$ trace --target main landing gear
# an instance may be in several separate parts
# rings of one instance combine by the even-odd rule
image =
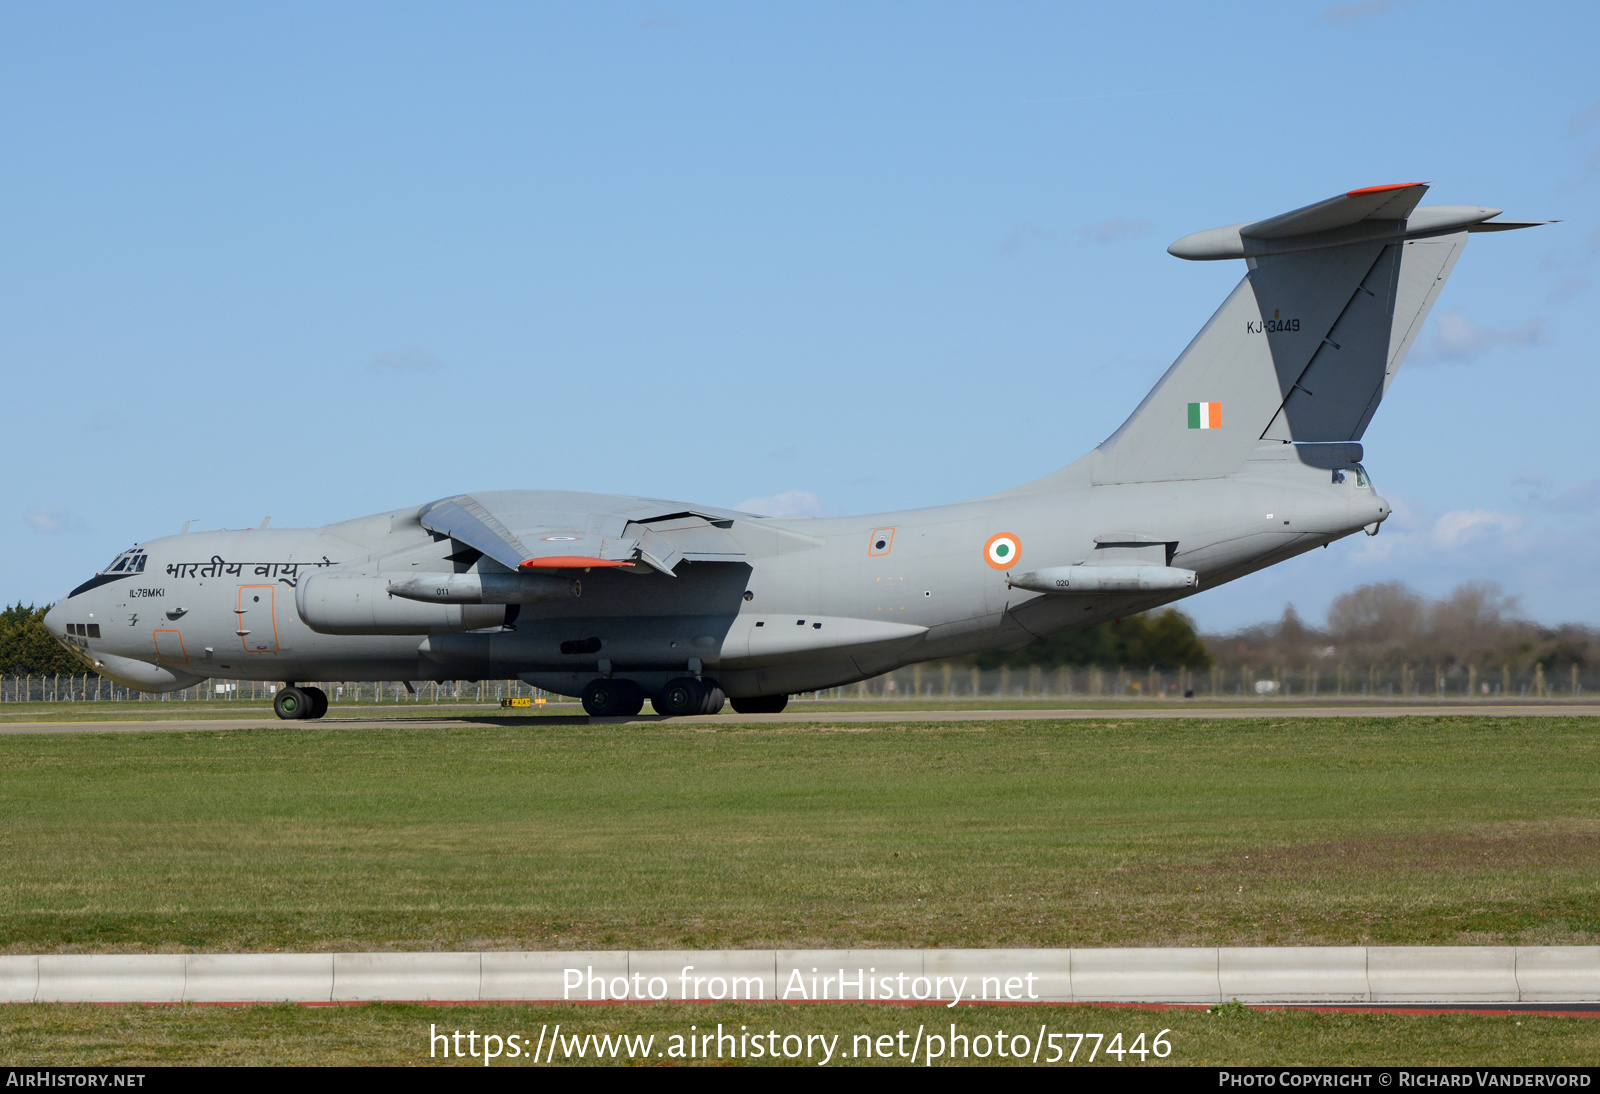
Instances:
[[[778,695],[740,698],[731,699],[731,704],[735,712],[743,714],[770,713],[780,713],[785,709],[788,701],[787,693]]]
[[[658,714],[671,716],[706,715],[719,713],[727,701],[724,693],[714,680],[685,677],[670,679],[657,693],[649,696],[650,703]],[[631,717],[641,712],[646,696],[644,690],[633,681],[599,678],[589,682],[583,689],[582,702],[586,712],[593,717]]]
[[[275,712],[280,719],[291,720],[320,719],[327,713],[329,702],[328,697],[322,689],[310,686],[300,688],[289,682],[276,693],[273,704]]]
[[[680,677],[668,681],[659,693],[651,698],[652,707],[659,714],[668,716],[707,715],[719,713],[726,700],[725,694],[715,681],[690,677]]]
[[[630,717],[639,713],[642,709],[645,697],[642,689],[632,681],[601,678],[592,681],[584,687],[581,698],[583,706],[588,715],[598,717]]]

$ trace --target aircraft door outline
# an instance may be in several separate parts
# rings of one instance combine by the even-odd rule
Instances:
[[[281,650],[276,628],[275,609],[276,586],[270,585],[248,585],[239,587],[236,613],[237,625],[236,632],[240,638],[244,651],[248,653],[275,653]]]
[[[156,629],[151,633],[156,648],[158,661],[164,664],[188,664],[189,660],[180,630],[176,629]]]

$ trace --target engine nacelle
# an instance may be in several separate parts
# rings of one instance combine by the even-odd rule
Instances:
[[[428,603],[393,596],[388,592],[391,576],[349,575],[323,572],[302,576],[296,586],[295,599],[300,618],[315,632],[340,635],[389,635],[434,634],[471,631],[500,626],[506,622],[507,610],[503,605]]]

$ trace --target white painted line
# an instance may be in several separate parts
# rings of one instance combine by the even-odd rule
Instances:
[[[183,997],[185,1002],[225,1002],[332,1001],[334,986],[334,954],[239,954],[187,955],[185,959],[186,980]]]
[[[1115,949],[1072,949],[1072,984],[1074,1001],[1125,1002],[1216,1003],[1223,1001],[1218,976],[1218,951],[1213,948],[1119,948]]]
[[[525,951],[521,952],[484,952],[481,956],[481,995],[472,997],[491,1000],[543,1001],[586,998],[585,992],[593,992],[596,1000],[609,997],[601,994],[620,977],[627,978],[629,955],[624,951],[587,951],[583,952]]]
[[[1515,950],[1511,947],[1368,947],[1368,979],[1373,1003],[1486,1002],[1520,998],[1515,972]]]
[[[1519,998],[1524,1002],[1579,1002],[1600,999],[1600,946],[1583,947],[1519,947],[1516,951],[1516,977],[1519,988]]]
[[[481,955],[477,953],[372,953],[368,954],[336,954],[334,960],[333,1002],[396,1000],[481,1000]]]
[[[1236,999],[1243,1003],[1293,1003],[1306,1002],[1361,1003],[1369,1001],[1367,950],[1362,947],[1227,947],[1219,950],[1218,972],[1220,995],[1224,1001]]]
[[[39,979],[36,999],[40,1002],[124,1002],[177,1003],[183,1000],[186,954],[85,955],[39,955]]]
[[[1211,1004],[1235,999],[1250,1004],[1331,1005],[1600,1003],[1600,947],[1231,947],[1224,948],[630,951],[308,954],[17,955],[0,957],[0,1002],[193,1002],[500,1001],[734,1000],[951,1002],[960,993],[961,1002],[1098,1002]]]
[[[33,1002],[37,997],[39,957],[32,955],[0,956],[0,1003]]]

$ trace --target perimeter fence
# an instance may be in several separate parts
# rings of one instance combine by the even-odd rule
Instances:
[[[820,701],[930,701],[1203,698],[1258,701],[1304,700],[1575,699],[1600,694],[1600,671],[1583,665],[1511,667],[1412,665],[1322,665],[1167,670],[1089,666],[982,669],[947,662],[912,666],[850,685],[799,694],[797,699]],[[217,679],[164,695],[141,694],[95,674],[0,676],[0,704],[24,702],[269,702],[279,686],[269,682]],[[488,703],[514,697],[563,703],[567,699],[515,680],[401,682],[302,681],[323,688],[334,703]]]

